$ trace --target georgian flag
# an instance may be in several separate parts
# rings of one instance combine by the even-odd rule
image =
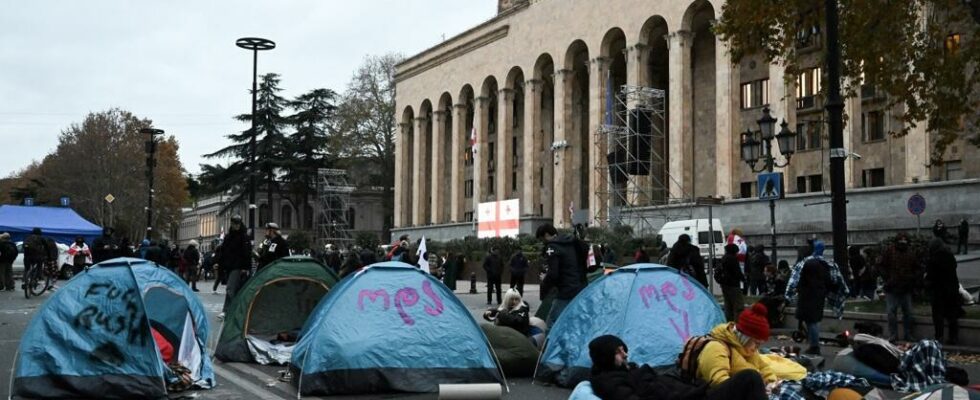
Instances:
[[[592,267],[590,266],[597,265],[595,256],[594,247],[595,246],[591,245],[589,247],[587,262],[587,266]]]
[[[474,126],[471,130],[470,141],[470,146],[472,150],[472,152],[475,156],[477,153],[477,146],[476,148],[477,140],[476,130]]]

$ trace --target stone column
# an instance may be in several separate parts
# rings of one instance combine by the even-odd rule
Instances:
[[[410,124],[400,122],[398,134],[396,138],[396,151],[395,174],[394,224],[395,227],[402,227],[410,224],[410,218],[406,218],[406,209],[409,196],[405,195],[412,190],[404,186],[407,167],[408,154],[407,147],[407,132],[410,128]]]
[[[412,217],[413,225],[424,225],[427,221],[427,209],[429,206],[426,195],[430,181],[426,165],[429,157],[429,150],[426,146],[426,136],[430,133],[426,131],[428,118],[423,116],[415,118],[415,124],[413,176],[413,210]]]
[[[571,200],[571,191],[565,179],[574,179],[571,175],[571,165],[570,152],[568,145],[569,129],[571,129],[571,85],[575,71],[567,69],[555,71],[554,80],[554,99],[555,103],[554,110],[554,142],[549,145],[552,149],[554,167],[553,186],[553,219],[555,227],[570,227],[570,216],[567,210]]]
[[[455,222],[463,222],[464,180],[464,172],[463,159],[465,151],[465,147],[470,133],[466,131],[466,124],[467,104],[456,104],[454,107],[454,116],[453,120],[451,168],[450,215],[450,221]]]
[[[678,30],[667,35],[670,80],[668,105],[669,109],[669,131],[668,135],[669,171],[670,181],[668,185],[669,195],[673,202],[686,197],[688,193],[693,193],[692,182],[692,171],[688,170],[685,166],[693,155],[689,153],[693,135],[693,93],[691,59],[692,34],[685,30]]]
[[[919,121],[908,133],[905,137],[905,183],[923,182],[927,182],[931,180],[930,171],[928,165],[930,161],[930,154],[932,147],[926,127],[926,121]]]
[[[488,148],[487,143],[488,139],[489,109],[490,98],[482,96],[475,98],[474,130],[476,128],[476,143],[474,147],[475,153],[473,168],[473,206],[474,214],[478,209],[478,204],[485,201],[487,195],[488,165]]]
[[[605,136],[599,134],[601,126],[605,123],[607,110],[606,101],[607,83],[610,78],[608,75],[611,59],[606,57],[598,57],[590,60],[589,83],[589,115],[588,142],[582,145],[589,145],[589,160],[580,160],[578,165],[582,173],[590,173],[588,192],[589,225],[606,225],[611,193],[608,171],[597,167],[604,165],[608,147],[608,140]]]
[[[512,184],[511,182],[513,167],[511,156],[514,118],[513,110],[513,106],[515,91],[509,88],[505,88],[498,91],[498,124],[496,148],[496,197],[499,202],[510,198]]]
[[[524,133],[523,156],[524,161],[522,170],[520,172],[523,176],[523,184],[521,200],[522,215],[537,215],[537,207],[541,200],[540,178],[538,173],[541,168],[540,148],[542,148],[543,134],[541,121],[542,81],[535,79],[525,81],[524,92],[524,119],[525,128]]]
[[[645,44],[639,43],[624,49],[626,64],[626,71],[627,85],[636,86],[650,86],[648,72],[648,65],[650,53],[650,47]],[[652,135],[649,143],[651,158],[640,161],[648,163],[651,167],[650,175],[638,175],[628,180],[626,189],[628,196],[627,201],[632,205],[645,205],[650,203],[653,186],[653,156],[655,139]],[[631,98],[627,100],[627,108],[633,110],[636,106],[636,100]],[[648,144],[641,141],[642,146]],[[609,149],[610,152],[617,149]]]
[[[844,147],[852,153],[857,144],[861,142],[862,138],[862,128],[861,124],[862,110],[862,101],[859,89],[857,96],[845,98],[845,116],[848,118],[844,126],[843,133]],[[845,188],[854,188],[860,185],[860,178],[862,171],[855,169],[855,161],[851,156],[844,159],[845,181]]]
[[[725,42],[716,37],[715,43],[716,77],[716,97],[715,102],[717,111],[716,116],[715,161],[716,181],[715,196],[734,197],[732,178],[734,170],[733,157],[737,157],[733,151],[733,136],[737,136],[736,130],[739,125],[737,120],[738,114],[739,83],[737,67],[733,66],[730,58],[729,49]]]
[[[447,222],[444,218],[446,207],[444,195],[444,191],[445,187],[448,183],[443,180],[445,171],[445,160],[447,156],[444,152],[445,144],[445,124],[447,111],[441,110],[433,111],[433,125],[432,134],[433,136],[431,154],[431,170],[430,189],[431,193],[429,214],[432,224],[441,224]]]

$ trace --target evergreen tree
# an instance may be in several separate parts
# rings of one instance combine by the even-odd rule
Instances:
[[[241,193],[231,201],[235,203],[244,200],[247,193],[250,173],[255,173],[258,180],[264,181],[268,202],[271,206],[273,192],[278,190],[277,175],[286,162],[286,138],[283,130],[289,121],[281,115],[288,105],[288,101],[278,94],[283,90],[279,87],[280,79],[278,74],[270,73],[262,76],[258,89],[255,115],[256,161],[255,166],[249,166],[251,128],[239,133],[227,135],[232,144],[213,153],[204,156],[210,158],[231,158],[235,159],[228,167],[217,165],[202,165],[202,184],[214,191],[235,190]],[[252,114],[241,114],[234,119],[251,124]]]
[[[328,157],[328,147],[330,127],[335,115],[336,106],[334,105],[337,95],[332,89],[316,89],[295,98],[289,105],[296,113],[287,118],[295,130],[288,138],[286,150],[289,155],[283,168],[284,172],[283,180],[289,186],[289,190],[295,200],[293,203],[299,206],[299,221],[306,221],[313,217],[306,214],[311,195],[315,189],[318,168],[329,167],[334,163]]]

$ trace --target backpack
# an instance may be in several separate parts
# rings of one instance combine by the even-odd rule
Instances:
[[[680,375],[681,379],[687,382],[695,382],[697,379],[698,362],[700,354],[708,343],[717,340],[709,334],[707,335],[695,336],[688,339],[677,359],[677,365],[680,371]],[[729,347],[729,353],[732,349],[726,344],[726,347]]]
[[[712,267],[713,277],[716,283],[723,285],[727,285],[729,278],[723,266],[723,263],[717,260],[712,260]]]

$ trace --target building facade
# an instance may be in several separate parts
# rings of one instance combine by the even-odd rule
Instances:
[[[655,2],[639,0],[509,0],[500,0],[497,16],[400,63],[396,73],[397,136],[394,233],[415,232],[439,239],[441,229],[454,235],[471,228],[477,203],[520,198],[523,233],[545,220],[567,228],[578,210],[584,210],[590,225],[608,222],[608,168],[609,142],[599,134],[610,104],[607,90],[627,85],[660,89],[666,103],[662,125],[664,140],[651,150],[653,172],[637,181],[651,193],[629,201],[636,207],[668,207],[707,195],[735,199],[754,197],[756,176],[740,157],[741,132],[757,130],[762,108],[768,106],[773,116],[799,133],[796,153],[783,171],[787,194],[829,193],[829,143],[823,115],[822,76],[822,29],[815,27],[796,44],[807,66],[799,76],[787,77],[785,68],[751,55],[733,66],[725,44],[709,29],[721,11],[722,0],[675,0]],[[846,99],[845,148],[861,156],[848,158],[844,169],[848,189],[906,185],[980,177],[980,152],[967,142],[950,145],[942,165],[930,165],[931,140],[922,122],[905,137],[893,137],[887,133],[902,127],[902,109],[887,107],[886,95],[867,84],[858,96]]]

